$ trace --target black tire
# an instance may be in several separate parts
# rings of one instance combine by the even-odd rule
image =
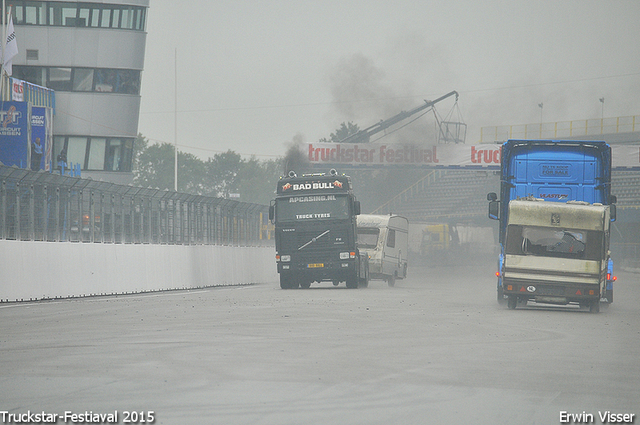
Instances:
[[[600,311],[600,300],[598,299],[594,300],[590,303],[590,313],[599,313]]]
[[[393,287],[395,286],[396,278],[395,274],[391,276],[387,279],[387,282],[389,287]]]
[[[517,297],[514,295],[509,295],[508,298],[507,302],[508,308],[513,310],[516,309],[517,305]]]
[[[291,287],[291,280],[288,276],[281,274],[280,275],[280,285],[281,289],[290,289]]]
[[[338,286],[340,282],[336,280],[334,280],[333,282],[332,280],[333,286]]]
[[[613,289],[609,289],[611,290],[606,290],[606,295],[607,303],[609,304],[613,303]]]
[[[504,295],[504,291],[502,286],[498,286],[497,289],[497,301],[500,305],[504,305],[507,301],[507,300]]]
[[[296,276],[280,274],[280,285],[281,289],[294,289],[298,288],[299,285]]]
[[[354,274],[347,277],[346,282],[346,287],[350,289],[357,289],[358,287],[358,278],[357,274],[354,273]]]
[[[305,289],[309,289],[311,285],[311,282],[307,281],[305,281],[300,283],[300,288]]]
[[[364,277],[360,277],[359,279],[359,283],[358,283],[360,287],[367,288],[369,283],[369,272],[368,265],[366,265],[365,270]]]

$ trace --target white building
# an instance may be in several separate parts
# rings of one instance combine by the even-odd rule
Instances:
[[[67,151],[67,162],[81,165],[83,177],[120,183],[131,183],[133,141],[137,135],[140,101],[140,90],[146,42],[146,22],[149,0],[129,0],[37,1],[11,0],[12,7],[19,54],[13,59],[13,77],[54,89],[56,102],[53,130],[54,137],[53,158],[65,147]]]

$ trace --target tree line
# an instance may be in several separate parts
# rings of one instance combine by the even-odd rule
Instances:
[[[198,195],[228,198],[237,198],[241,201],[268,205],[273,196],[277,181],[283,173],[283,159],[259,160],[254,157],[247,159],[231,150],[222,153],[218,153],[204,161],[192,154],[178,151],[178,191]],[[151,143],[140,134],[134,142],[133,183],[138,186],[174,190],[175,148],[172,143]]]
[[[304,153],[298,149],[298,145],[292,145],[287,151],[284,157],[268,160],[259,160],[254,157],[246,159],[232,150],[216,154],[204,161],[192,154],[178,151],[178,191],[198,195],[228,198],[236,198],[240,201],[268,205],[275,195],[276,182],[288,171],[294,171],[299,174],[313,172],[328,172],[328,170],[312,170]],[[386,169],[341,169],[337,171],[351,176],[356,196],[361,200],[363,212],[372,211],[415,182],[425,175],[425,169],[390,168]],[[174,190],[174,145],[166,142],[152,144],[140,134],[134,142],[133,172],[135,186]],[[323,138],[318,142],[338,142],[359,131],[358,125],[344,122],[329,138]]]

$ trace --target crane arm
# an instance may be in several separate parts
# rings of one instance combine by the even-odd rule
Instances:
[[[403,111],[392,117],[381,121],[365,129],[361,130],[356,133],[351,135],[340,141],[340,143],[365,143],[369,142],[371,136],[421,111],[433,106],[437,103],[455,94],[457,100],[459,95],[456,91],[452,91],[432,101],[425,100],[425,104],[419,106],[409,111]]]

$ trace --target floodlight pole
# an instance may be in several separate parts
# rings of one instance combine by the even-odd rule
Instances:
[[[178,189],[178,163],[177,130],[177,90],[178,86],[177,79],[177,46],[174,53],[174,103],[174,189],[177,193]]]

